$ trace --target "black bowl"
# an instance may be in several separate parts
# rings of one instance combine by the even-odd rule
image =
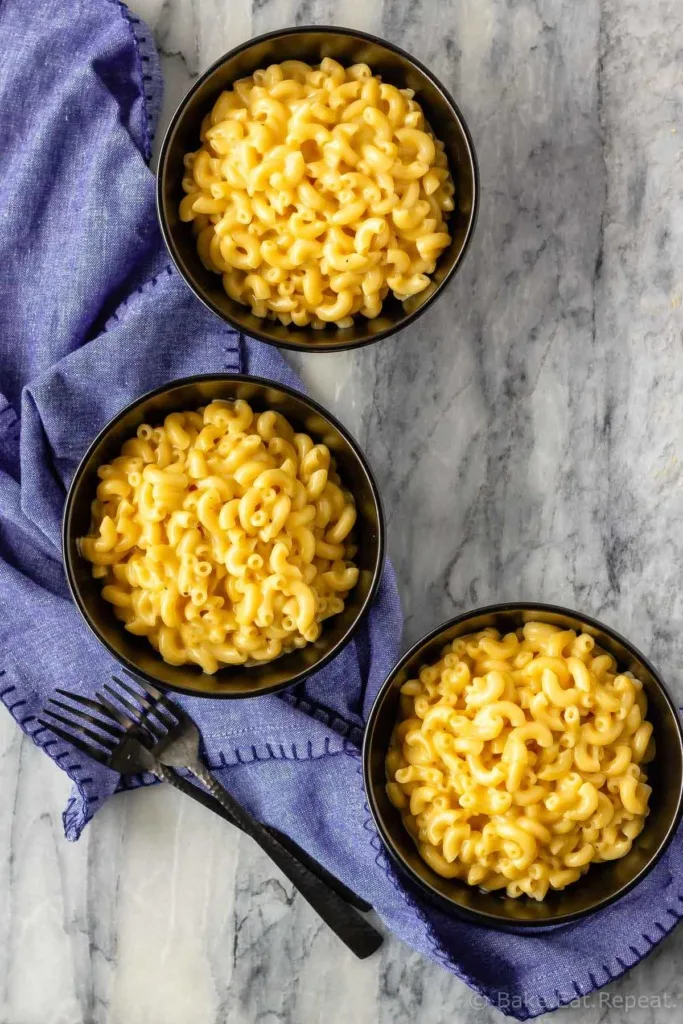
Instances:
[[[380,834],[391,857],[440,908],[488,926],[504,929],[556,926],[585,916],[609,905],[632,889],[656,864],[675,833],[683,810],[683,733],[676,707],[655,669],[626,639],[598,621],[564,608],[541,604],[512,603],[491,606],[466,613],[446,622],[416,643],[394,668],[380,690],[370,714],[363,749],[364,777],[369,804]],[[620,860],[592,865],[586,875],[562,891],[551,891],[543,901],[484,892],[461,881],[441,878],[423,861],[385,791],[385,759],[398,711],[400,686],[409,678],[415,677],[422,666],[438,661],[443,646],[460,636],[492,626],[504,634],[534,620],[589,633],[599,646],[614,656],[621,671],[631,671],[644,685],[648,700],[648,718],[652,722],[657,750],[655,758],[648,766],[648,782],[653,786],[646,826],[627,855]]]
[[[319,351],[336,351],[361,346],[393,334],[415,320],[439,294],[462,261],[474,229],[479,199],[478,171],[473,142],[462,115],[449,93],[421,63],[391,43],[358,31],[333,27],[306,27],[274,32],[250,40],[221,57],[197,80],[173,116],[161,147],[157,183],[157,204],[162,233],[177,268],[197,297],[233,327],[265,342],[285,348]],[[333,57],[345,66],[364,61],[388,83],[413,89],[437,138],[443,141],[456,188],[456,207],[449,219],[449,230],[453,240],[440,258],[428,289],[404,303],[388,297],[379,316],[374,321],[359,317],[352,327],[343,330],[332,325],[318,331],[258,318],[248,309],[225,294],[220,276],[207,270],[200,261],[190,225],[179,221],[178,207],[182,197],[183,155],[198,148],[201,121],[221,92],[235,81],[275,62],[296,58],[316,65],[325,57]]]
[[[237,698],[273,693],[299,682],[331,660],[347,644],[367,611],[378,586],[383,565],[385,529],[381,502],[377,486],[361,450],[346,429],[320,405],[286,386],[266,379],[229,374],[210,374],[173,381],[133,401],[102,429],[81,461],[68,491],[63,520],[63,554],[66,573],[73,599],[93,633],[121,663],[148,680],[174,690],[198,696]],[[356,529],[359,550],[355,560],[360,570],[358,583],[348,596],[343,612],[325,621],[320,638],[312,644],[264,664],[252,667],[226,667],[209,676],[196,666],[167,665],[146,639],[128,633],[101,595],[101,582],[91,576],[92,565],[81,556],[76,540],[89,532],[92,502],[98,482],[97,469],[119,454],[123,442],[134,435],[138,426],[145,421],[157,426],[172,411],[195,409],[215,399],[246,399],[256,411],[274,409],[288,418],[293,425],[329,447],[345,484],[355,497],[358,514]]]

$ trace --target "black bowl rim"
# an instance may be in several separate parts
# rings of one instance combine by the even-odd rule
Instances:
[[[197,79],[178,105],[166,129],[160,150],[157,170],[156,197],[157,213],[162,235],[168,251],[179,274],[198,299],[212,312],[236,330],[276,347],[290,350],[315,353],[347,351],[365,346],[384,339],[406,328],[425,312],[442,292],[460,267],[469,248],[478,219],[480,195],[480,180],[478,162],[471,132],[461,111],[450,93],[423,63],[400,47],[376,35],[346,27],[307,25],[272,31],[253,37],[222,55]],[[246,332],[242,325],[219,308],[186,276],[176,256],[174,241],[163,210],[162,182],[164,177],[171,137],[191,98],[204,83],[223,63],[256,44],[273,39],[308,32],[341,34],[381,45],[405,59],[427,77],[446,102],[462,131],[468,147],[473,179],[473,199],[469,225],[459,253],[453,265],[431,295],[415,310],[395,325],[368,337],[343,343],[323,342],[306,344],[277,340],[256,329]]]
[[[473,609],[445,621],[417,640],[392,668],[375,697],[365,728],[362,753],[363,775],[366,797],[376,827],[386,849],[392,859],[411,880],[446,912],[503,931],[530,930],[552,928],[582,919],[608,907],[627,894],[651,872],[665,852],[677,830],[683,815],[683,780],[679,787],[677,808],[664,838],[648,863],[627,883],[617,891],[584,909],[545,920],[508,920],[486,912],[463,907],[446,897],[413,871],[400,854],[384,826],[374,798],[370,777],[370,739],[382,699],[398,673],[411,657],[445,631],[475,616],[505,612],[539,611],[571,616],[620,643],[646,667],[662,693],[676,723],[678,741],[683,760],[683,726],[677,706],[662,679],[649,660],[634,645],[615,630],[592,617],[560,605],[535,602],[503,602]]]
[[[205,699],[238,700],[264,696],[288,689],[321,670],[346,647],[364,620],[377,593],[385,565],[386,525],[381,496],[374,475],[360,446],[345,426],[331,413],[316,401],[286,384],[264,377],[233,373],[206,373],[179,378],[159,386],[143,394],[125,406],[108,421],[90,444],[80,461],[69,486],[62,518],[62,559],[71,596],[83,619],[95,637],[119,663],[154,685],[176,692]],[[93,451],[122,417],[144,402],[176,387],[199,383],[203,381],[243,382],[282,391],[301,401],[333,426],[349,444],[368,481],[377,513],[377,557],[371,585],[358,615],[342,637],[320,661],[285,681],[250,693],[238,694],[227,692],[206,693],[199,690],[169,684],[145,672],[118,652],[103,638],[90,618],[82,600],[76,580],[68,543],[76,485],[82,476]]]

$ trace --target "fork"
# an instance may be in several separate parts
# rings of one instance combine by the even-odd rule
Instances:
[[[200,758],[200,732],[192,718],[165,694],[124,667],[123,671],[144,693],[127,685],[122,679],[114,676],[113,681],[140,705],[143,711],[126,703],[127,712],[151,737],[153,744],[150,749],[162,764],[174,768],[186,768],[207,788],[208,794],[177,774],[178,788],[235,825],[235,820],[229,807],[223,798],[227,792],[210,773]],[[346,901],[364,913],[374,909],[324,867],[288,836],[274,827],[264,826],[286,848]]]
[[[94,760],[122,774],[136,774],[146,771],[175,786],[180,779],[170,768],[162,764],[152,751],[142,742],[143,728],[99,691],[95,700],[60,690],[60,695],[69,698],[77,707],[50,697],[39,721],[41,725]],[[286,848],[259,822],[254,819],[227,791],[223,791],[223,800],[236,824],[262,848],[324,921],[359,959],[365,959],[378,949],[383,940],[381,934],[353,908]],[[104,683],[104,689],[127,710],[135,710],[116,690]]]

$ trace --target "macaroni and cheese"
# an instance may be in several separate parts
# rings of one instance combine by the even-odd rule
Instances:
[[[259,70],[222,93],[201,126],[201,148],[185,155],[184,196],[179,209],[180,219],[194,224],[199,255],[206,268],[222,275],[225,292],[238,302],[250,306],[256,316],[278,319],[284,324],[349,327],[355,314],[376,318],[389,291],[402,301],[427,289],[438,258],[451,240],[444,219],[454,207],[454,189],[442,143],[434,139],[412,90],[386,84],[363,63],[346,68],[326,57],[317,68],[293,59]]]
[[[458,638],[444,649],[440,662],[426,667],[401,687],[401,712],[386,760],[387,792],[427,864],[442,877],[460,879],[487,890],[505,889],[507,896],[543,899],[549,889],[562,889],[577,880],[593,862],[623,858],[643,828],[651,792],[643,766],[655,753],[643,684],[628,674],[619,673],[613,657],[596,647],[591,636],[532,621],[503,637],[493,628]]]
[[[353,498],[344,488],[327,447],[298,432],[277,411],[254,412],[246,401],[213,401],[203,409],[169,414],[159,428],[141,424],[135,437],[125,442],[120,456],[98,470],[100,481],[92,508],[92,529],[80,542],[81,554],[93,564],[93,575],[103,580],[102,594],[129,632],[147,637],[166,662],[175,665],[194,663],[213,674],[222,666],[261,663],[318,639],[323,620],[342,611],[347,593],[355,586],[359,573],[352,560],[356,550],[350,538],[357,515]]]

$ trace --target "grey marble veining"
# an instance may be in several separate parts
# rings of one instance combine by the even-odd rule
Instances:
[[[132,6],[154,29],[166,75],[165,121],[194,77],[225,50],[256,33],[293,24],[334,23],[370,30],[404,46],[426,63],[453,92],[472,128],[481,166],[482,198],[478,229],[463,268],[440,301],[404,334],[361,351],[294,359],[315,395],[335,410],[361,440],[377,472],[389,518],[389,544],[406,610],[406,644],[442,619],[470,606],[505,599],[537,599],[573,605],[614,625],[649,653],[683,703],[682,521],[683,517],[683,304],[683,38],[680,0],[239,0],[135,0]],[[390,937],[378,956],[363,964],[351,960],[248,842],[175,792],[158,787],[109,802],[75,847],[63,841],[60,817],[68,787],[60,773],[2,715],[0,726],[0,1024],[385,1024],[498,1022],[504,1018],[452,977]],[[578,1024],[663,1024],[672,1011],[622,1002],[666,993],[683,1013],[680,929],[637,968],[580,1007],[559,1011],[555,1019]]]

